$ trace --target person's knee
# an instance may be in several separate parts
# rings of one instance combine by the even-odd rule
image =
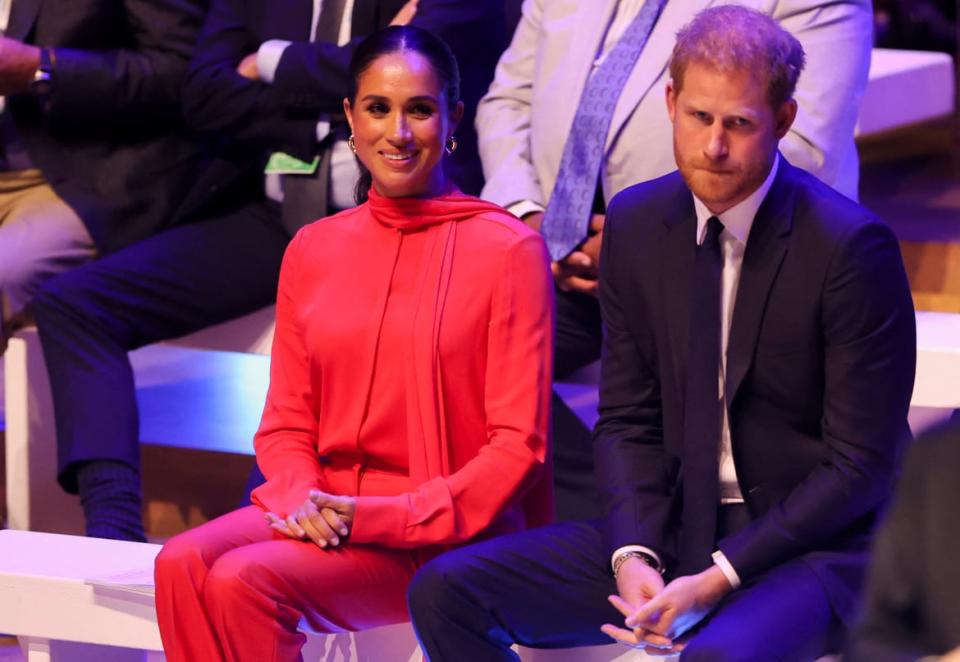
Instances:
[[[444,554],[431,560],[417,571],[408,587],[407,596],[408,605],[412,620],[416,623],[418,618],[430,613],[442,612],[452,614],[458,611],[464,600],[469,600],[470,594],[466,580],[469,573],[469,563],[465,562],[464,553],[460,550]]]
[[[52,278],[43,283],[35,293],[32,304],[35,317],[42,326],[44,322],[63,316],[78,299],[78,292],[71,278],[72,274],[63,274]]]
[[[11,309],[8,313],[13,314],[18,312],[27,305],[34,295],[40,280],[36,262],[30,255],[5,252],[0,257],[0,290],[8,301],[8,305]]]
[[[209,608],[216,610],[244,601],[257,594],[273,594],[271,579],[275,577],[275,573],[258,558],[241,547],[230,551],[217,558],[208,571],[203,588],[204,601]]]
[[[777,657],[770,658],[770,651],[760,650],[759,642],[755,641],[748,635],[749,625],[745,625],[743,631],[736,633],[728,632],[704,631],[694,636],[683,651],[680,657],[680,662],[766,662]]]
[[[201,550],[188,532],[175,536],[166,542],[157,556],[155,563],[155,576],[157,584],[166,584],[180,576],[189,572],[194,565],[203,562]]]
[[[34,296],[32,304],[33,313],[45,345],[49,342],[66,342],[79,336],[96,336],[110,338],[126,347],[132,342],[130,326],[124,317],[116,314],[111,305],[111,299],[98,285],[101,281],[97,263],[91,263],[52,277],[41,284]]]
[[[452,587],[449,581],[448,563],[443,555],[432,560],[423,566],[416,572],[407,589],[407,602],[412,619],[416,622],[417,617],[429,610],[436,604],[443,601]]]
[[[14,253],[12,254],[4,254],[0,263],[0,288],[6,289],[18,287],[30,280],[34,270],[34,265],[29,256]]]

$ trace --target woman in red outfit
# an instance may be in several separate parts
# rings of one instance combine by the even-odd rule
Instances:
[[[157,612],[168,660],[297,660],[305,637],[296,630],[302,617],[317,631],[358,630],[407,620],[405,588],[418,566],[448,547],[545,523],[552,509],[548,465],[547,427],[551,375],[552,289],[548,258],[541,237],[496,206],[462,194],[444,177],[443,156],[456,148],[453,133],[462,114],[456,61],[443,43],[420,29],[399,26],[373,35],[357,48],[351,67],[354,89],[343,105],[353,133],[350,142],[373,182],[365,204],[302,228],[288,248],[281,271],[269,393],[255,444],[257,460],[268,481],[253,493],[253,504],[169,540],[156,562]]]

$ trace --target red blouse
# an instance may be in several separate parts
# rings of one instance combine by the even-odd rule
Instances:
[[[541,238],[499,207],[456,192],[426,200],[384,198],[371,191],[369,203],[306,226],[290,243],[281,271],[269,393],[254,447],[267,482],[252,494],[255,504],[284,516],[303,502],[311,488],[358,497],[350,540],[399,547],[460,543],[482,532],[503,532],[547,522],[552,511],[547,438],[552,360],[553,304],[549,261]]]

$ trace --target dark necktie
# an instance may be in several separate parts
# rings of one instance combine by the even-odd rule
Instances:
[[[715,542],[716,520],[719,503],[719,444],[722,420],[722,401],[719,382],[721,335],[721,289],[722,257],[719,240],[723,226],[717,217],[708,219],[706,237],[696,252],[693,301],[687,369],[682,458],[683,492],[682,530],[680,541],[680,560],[678,571],[684,574],[701,570],[709,565]]]
[[[345,0],[322,0],[320,13],[314,33],[313,37],[313,41],[323,41],[337,44],[339,40],[340,29],[342,22]]]
[[[287,175],[283,177],[284,200],[282,211],[282,223],[292,236],[300,227],[327,215],[329,202],[330,152],[329,146],[320,153],[320,161],[315,172],[310,175]],[[338,43],[344,8],[345,0],[322,0],[320,12],[312,40],[333,43]],[[324,144],[332,144],[335,137],[331,136]]]
[[[541,229],[553,261],[561,260],[580,244],[587,235],[590,215],[597,188],[607,135],[617,101],[641,53],[666,0],[646,0],[639,13],[587,82],[583,92],[565,145],[557,180],[546,209]]]

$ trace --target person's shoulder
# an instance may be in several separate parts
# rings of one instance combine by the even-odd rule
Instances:
[[[356,218],[367,216],[366,203],[346,209],[328,216],[320,218],[302,227],[297,233],[298,241],[309,243],[323,239],[333,233],[339,234],[357,228]]]
[[[814,175],[802,169],[790,165],[790,174],[795,194],[794,218],[796,222],[805,223],[831,237],[840,238],[854,234],[862,229],[873,226],[887,227],[876,214],[824,183]]]
[[[607,209],[607,223],[613,222],[622,225],[636,225],[647,222],[651,219],[668,219],[684,206],[692,206],[692,196],[678,170],[665,175],[629,186],[612,197]]]
[[[540,234],[531,229],[518,218],[508,211],[498,205],[477,198],[473,198],[478,204],[477,212],[471,217],[460,221],[461,227],[471,235],[477,235],[479,241],[486,241],[503,244],[510,244],[540,238]]]

